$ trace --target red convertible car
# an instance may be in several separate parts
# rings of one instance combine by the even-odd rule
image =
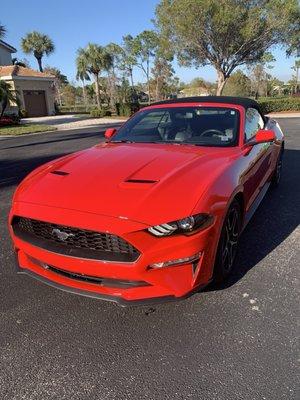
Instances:
[[[279,184],[284,146],[284,137],[277,122],[264,116],[256,102],[250,99],[212,96],[178,99],[156,103],[139,111],[118,129],[108,129],[105,134],[106,140],[92,148],[54,160],[38,168],[26,177],[15,192],[9,219],[9,226],[17,257],[18,270],[55,287],[75,293],[116,302],[122,305],[144,302],[148,303],[183,298],[203,288],[213,280],[220,282],[232,272],[240,235],[270,186]]]

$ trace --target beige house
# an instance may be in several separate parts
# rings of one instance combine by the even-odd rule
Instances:
[[[0,80],[3,80],[9,83],[18,96],[20,104],[20,108],[26,112],[26,116],[30,117],[50,115],[54,115],[55,113],[54,99],[55,91],[54,85],[55,77],[48,74],[39,72],[31,69],[15,65],[12,65],[12,59],[11,54],[17,51],[15,48],[0,40]],[[16,104],[10,104],[6,109],[5,114],[18,114],[18,108]]]
[[[13,90],[15,90],[19,98],[21,110],[25,110],[26,116],[30,117],[50,115],[55,115],[54,98],[55,93],[54,84],[55,77],[50,75],[16,65],[12,66],[0,66],[0,80],[4,80],[10,84]],[[16,104],[11,104],[6,111],[6,114],[18,113],[18,108]]]

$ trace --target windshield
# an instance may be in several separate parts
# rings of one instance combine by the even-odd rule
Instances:
[[[120,128],[116,134],[112,138],[111,142],[157,143],[190,144],[208,146],[220,146],[225,147],[237,145],[238,134],[239,118],[238,111],[230,108],[220,107],[171,107],[169,108],[162,108],[143,110],[138,113]]]

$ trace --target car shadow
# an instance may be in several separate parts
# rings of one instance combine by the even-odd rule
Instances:
[[[285,240],[300,224],[300,213],[299,209],[300,199],[300,150],[285,150],[284,159],[284,163],[281,182],[277,188],[270,188],[267,194],[241,236],[239,245],[239,249],[235,263],[233,274],[226,281],[219,285],[212,284],[208,286],[207,291],[225,289],[233,285],[243,278],[248,272]]]
[[[67,154],[62,152],[50,155],[33,157],[30,158],[18,159],[0,160],[0,189],[10,186],[16,185],[20,183],[30,172],[41,165]]]
[[[113,124],[103,124],[100,129],[95,131],[95,127],[87,128],[92,132],[84,132],[76,133],[76,131],[65,131],[65,133],[59,133],[61,134],[53,133],[50,137],[50,139],[46,139],[45,137],[40,137],[40,140],[34,141],[29,141],[28,143],[16,144],[14,146],[13,142],[10,146],[11,141],[14,141],[15,137],[7,138],[1,140],[0,145],[0,150],[7,150],[28,147],[53,143],[65,142],[67,141],[91,139],[103,139],[106,128],[111,127]],[[113,127],[119,127],[121,124],[114,124]],[[94,142],[89,145],[94,145]]]

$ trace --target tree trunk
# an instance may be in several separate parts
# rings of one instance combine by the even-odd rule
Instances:
[[[116,108],[116,102],[117,104],[116,95],[116,76],[113,67],[112,73],[109,77],[110,96],[110,105],[111,111],[115,113],[117,111]]]
[[[59,84],[60,83],[57,83],[56,88],[58,100],[59,105],[62,106],[62,98],[60,89]]]
[[[42,61],[42,57],[37,57],[37,60],[40,72],[43,72]]]
[[[87,107],[87,98],[86,89],[84,81],[84,79],[82,79],[81,82],[82,82],[83,98],[85,106]]]
[[[100,95],[99,83],[99,79],[98,74],[94,74],[95,85],[96,99],[97,105],[99,109],[101,108]]]
[[[3,117],[5,110],[7,106],[8,102],[7,96],[4,95],[4,98],[3,98],[1,103],[2,109],[0,117],[1,118]]]
[[[150,83],[150,65],[149,56],[148,54],[147,67],[147,71],[146,69],[147,74],[147,78],[148,94],[148,103],[150,106],[151,102],[151,98]]]
[[[157,102],[158,101],[160,100],[160,90],[159,85],[160,87],[159,77],[157,77],[156,80],[156,92],[155,96]]]
[[[217,96],[221,96],[226,82],[228,78],[229,77],[225,77],[225,74],[221,71],[217,71],[218,78],[217,85],[217,90],[216,94]]]
[[[134,92],[135,92],[135,90],[133,78],[133,69],[131,68],[129,68],[130,78],[131,82],[131,86]]]

